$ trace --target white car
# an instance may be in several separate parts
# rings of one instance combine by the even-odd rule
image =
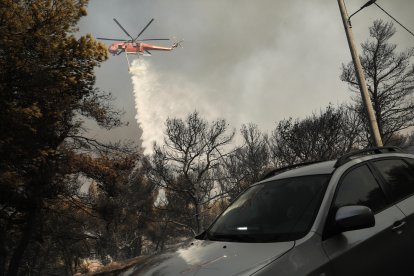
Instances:
[[[364,150],[345,155],[337,160],[304,165],[302,164],[277,170],[261,182],[254,184],[238,197],[216,220],[208,229],[194,239],[173,250],[154,256],[124,272],[124,275],[195,275],[199,276],[210,275],[313,275],[317,276],[342,275],[352,276],[361,275],[414,275],[414,155],[401,153],[398,149],[391,147]]]

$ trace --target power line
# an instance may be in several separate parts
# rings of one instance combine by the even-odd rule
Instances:
[[[414,37],[414,33],[407,28],[396,19],[392,16],[380,6],[376,3],[374,1],[373,5],[374,4],[390,17],[402,27],[407,31]]]

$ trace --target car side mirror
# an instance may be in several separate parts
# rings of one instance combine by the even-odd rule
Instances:
[[[336,227],[339,232],[344,232],[354,230],[362,229],[372,227],[375,225],[375,218],[373,213],[371,209],[365,206],[354,205],[356,206],[344,206],[339,208],[336,213],[335,218]]]

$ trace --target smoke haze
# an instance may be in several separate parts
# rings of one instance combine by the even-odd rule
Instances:
[[[209,120],[224,118],[236,129],[243,123],[256,123],[264,132],[273,129],[277,121],[290,117],[303,117],[328,105],[349,101],[351,96],[345,84],[340,81],[341,63],[348,63],[351,59],[336,0],[289,1],[267,0],[250,1],[246,0],[210,1],[175,0],[168,1],[154,0],[135,1],[91,0],[88,9],[89,14],[80,24],[80,33],[90,32],[96,37],[124,37],[123,31],[111,20],[115,17],[134,37],[152,18],[156,19],[141,38],[173,37],[184,39],[183,47],[170,52],[153,52],[152,57],[144,57],[134,64],[134,74],[129,76],[124,55],[109,58],[97,72],[97,84],[101,89],[111,91],[117,98],[116,104],[126,111],[125,119],[131,122],[129,126],[117,132],[105,133],[115,139],[126,138],[138,140],[141,134],[136,124],[132,123],[137,117],[143,132],[142,136],[146,149],[151,148],[152,141],[161,139],[165,121],[169,117],[183,117],[195,110]],[[368,28],[375,19],[392,20],[372,5],[352,18],[353,28],[358,45],[369,38]],[[411,29],[414,29],[414,1],[400,0],[391,1],[377,0],[379,4]],[[412,37],[396,24],[397,33],[393,41],[401,50],[414,45]],[[367,0],[346,0],[348,11],[353,12],[364,4]],[[164,47],[170,44],[160,42]]]

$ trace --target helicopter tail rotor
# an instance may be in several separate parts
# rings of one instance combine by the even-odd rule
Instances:
[[[180,44],[184,41],[182,40],[178,41],[177,41],[172,44],[171,48],[173,48],[173,49],[178,47],[183,48],[182,44]]]

